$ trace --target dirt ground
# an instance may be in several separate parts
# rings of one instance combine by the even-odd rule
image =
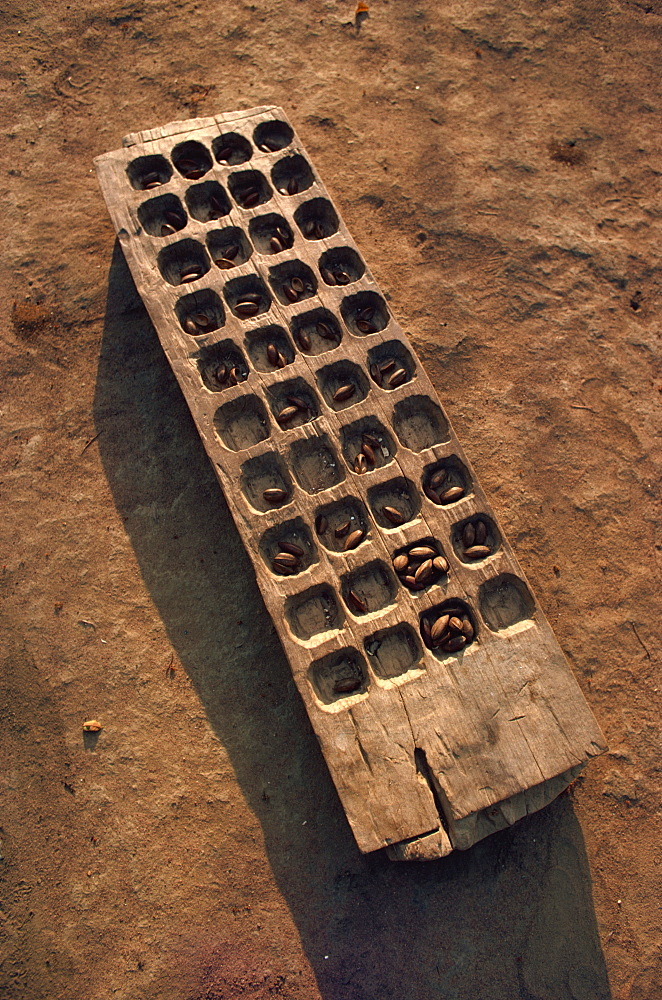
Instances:
[[[5,1000],[268,1000],[654,1000],[662,995],[660,657],[659,419],[662,385],[659,354],[660,0],[562,0],[558,3],[376,0],[358,28],[353,4],[337,0],[201,3],[6,0],[0,4],[3,241],[1,247],[2,574],[0,996]],[[357,851],[220,490],[115,241],[91,163],[133,129],[265,103],[284,105],[434,382],[611,746],[571,791],[542,812],[466,852],[425,864],[399,864]],[[103,732],[83,737],[82,722],[99,718]]]

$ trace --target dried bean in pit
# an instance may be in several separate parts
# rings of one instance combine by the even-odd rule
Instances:
[[[487,536],[487,527],[484,521],[479,520],[475,522],[475,544],[481,545],[485,544]]]
[[[300,412],[298,407],[294,406],[287,406],[280,411],[276,418],[277,422],[280,424],[285,424],[291,421],[294,416]]]
[[[324,534],[328,528],[328,521],[325,516],[320,514],[316,517],[315,526],[317,534],[320,535]]]
[[[271,250],[275,253],[282,252],[284,248],[281,242],[278,238],[274,236],[270,239],[269,243]]]
[[[307,351],[311,350],[311,340],[309,335],[305,330],[301,330],[298,334],[298,341],[302,350]]]
[[[351,527],[351,521],[348,521],[337,527],[334,532],[336,538],[341,538],[345,537],[348,533]]]
[[[358,475],[365,474],[368,470],[367,461],[363,453],[359,453],[355,458],[353,465],[354,470]]]
[[[448,614],[444,614],[435,620],[431,627],[431,635],[432,641],[438,641],[440,638],[446,630],[450,620],[450,616]]]
[[[450,652],[456,652],[460,650],[465,646],[467,641],[464,635],[456,635],[443,643],[441,648],[445,651]]]
[[[281,502],[287,498],[289,494],[284,489],[278,488],[269,488],[264,491],[263,496],[264,500],[270,503],[277,503]]]
[[[399,554],[393,558],[393,566],[396,572],[400,573],[406,570],[408,566],[408,560],[407,555],[403,554]]]
[[[367,606],[365,603],[354,591],[350,590],[348,594],[349,603],[353,610],[362,613],[367,613]]]
[[[256,315],[259,311],[259,306],[256,302],[244,300],[238,303],[235,307],[235,312],[242,317],[251,317]]]
[[[281,550],[294,556],[300,559],[304,554],[304,550],[298,545],[294,543],[288,542],[280,542]]]
[[[415,546],[409,550],[409,557],[416,559],[433,559],[437,554],[436,550],[429,546]]]
[[[454,486],[439,495],[439,501],[443,504],[447,504],[455,501],[461,498],[464,494],[464,489],[458,486]]]
[[[490,555],[491,551],[489,547],[485,545],[474,545],[464,550],[464,556],[470,559],[481,559]]]
[[[351,384],[347,384],[339,387],[333,394],[333,400],[336,402],[342,402],[352,397],[356,391],[355,385]]]
[[[349,534],[345,540],[343,547],[343,551],[348,551],[357,547],[364,537],[365,532],[360,529],[356,529]]]
[[[331,286],[335,286],[337,282],[333,273],[329,269],[325,268],[321,268],[321,274],[323,279],[327,285]]]
[[[398,387],[408,380],[408,374],[404,368],[400,368],[391,375],[388,380],[389,387],[393,389]]]
[[[462,540],[465,548],[469,548],[473,546],[475,542],[475,536],[476,534],[474,525],[470,522],[464,526],[462,533]]]
[[[383,514],[393,525],[398,526],[403,524],[407,518],[397,509],[391,506],[385,506],[381,509]]]

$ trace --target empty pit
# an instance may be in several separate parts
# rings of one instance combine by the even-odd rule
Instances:
[[[332,588],[326,584],[321,584],[288,598],[285,603],[285,617],[293,634],[298,638],[307,641],[317,636],[333,630],[342,628],[344,623],[344,615]]]
[[[511,574],[502,574],[482,584],[479,590],[478,605],[482,616],[491,631],[500,631],[521,621],[532,620],[535,614],[535,602],[525,582]]]
[[[290,467],[299,486],[306,492],[313,495],[337,485],[345,479],[345,472],[327,435],[321,434],[295,441],[290,447]]]
[[[269,419],[263,403],[257,396],[250,394],[245,394],[224,404],[217,409],[214,418],[214,427],[221,441],[229,450],[240,451],[251,447],[268,438],[270,434],[270,428]]]
[[[395,405],[393,412],[393,427],[397,436],[403,447],[417,453],[446,442],[450,441],[450,430],[448,421],[439,405],[427,396],[421,395],[414,395],[400,401]]]
[[[422,659],[423,655],[421,641],[412,627],[405,622],[377,632],[367,638],[364,644],[368,659],[374,673],[381,679],[388,680],[401,676],[412,670],[422,668],[424,664]]]

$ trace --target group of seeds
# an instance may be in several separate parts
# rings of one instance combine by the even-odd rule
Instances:
[[[248,183],[238,188],[234,192],[235,198],[242,207],[248,209],[256,206],[260,201],[261,193],[259,187],[255,184],[249,181]]]
[[[465,493],[465,489],[461,486],[455,484],[449,485],[448,472],[444,469],[440,469],[433,474],[424,488],[425,495],[436,504],[441,505],[447,505],[460,499]]]
[[[248,371],[238,366],[229,366],[224,363],[220,363],[209,370],[208,377],[212,384],[221,389],[231,387],[247,380],[248,376]]]
[[[273,571],[281,575],[291,575],[299,572],[301,565],[301,561],[304,555],[304,550],[298,544],[287,542],[280,542],[280,549],[273,559],[272,564]]]
[[[180,173],[187,179],[194,180],[200,179],[207,172],[207,168],[198,161],[186,158],[175,161],[175,165]]]
[[[174,210],[167,210],[162,214],[166,221],[161,226],[160,232],[162,237],[167,237],[182,229],[186,224],[186,217],[179,212]]]
[[[357,329],[363,334],[370,334],[376,332],[379,328],[375,322],[375,306],[367,306],[357,311],[354,318]]]
[[[354,472],[358,474],[363,474],[375,468],[377,461],[377,457],[376,452],[382,450],[382,446],[380,440],[374,435],[368,432],[363,432],[361,449],[354,459],[353,466]]]
[[[320,221],[312,219],[306,222],[303,226],[303,234],[309,239],[324,239],[327,235]]]
[[[479,518],[464,525],[461,536],[463,548],[463,555],[469,559],[475,560],[484,558],[491,554],[491,548],[486,544],[488,532],[487,526],[484,521]]]
[[[236,259],[240,252],[242,247],[238,244],[229,244],[224,247],[222,251],[217,252],[217,256],[214,257],[214,262],[220,269],[229,269],[236,266]]]
[[[394,389],[405,383],[409,379],[408,372],[397,358],[389,357],[380,362],[373,363],[370,367],[370,373],[373,380],[379,387],[387,389]]]
[[[240,317],[248,318],[257,315],[260,310],[262,302],[262,296],[258,293],[245,293],[234,307],[234,312]]]
[[[357,547],[366,536],[366,530],[359,528],[353,528],[351,519],[349,519],[334,529],[334,535],[336,539],[343,540],[342,545],[342,551],[349,551]],[[319,514],[316,519],[315,524],[316,531],[319,536],[323,535],[329,530],[329,523],[327,518],[324,514]]]
[[[290,303],[294,303],[300,300],[305,291],[309,295],[314,294],[314,289],[311,284],[306,282],[300,277],[296,275],[284,281],[282,286],[283,294]]]
[[[426,646],[432,650],[440,649],[445,652],[457,652],[474,639],[474,628],[466,610],[460,606],[449,606],[440,611],[436,609],[421,619],[421,633]]]
[[[290,235],[287,230],[282,226],[276,225],[274,228],[274,235],[272,235],[269,241],[270,248],[274,254],[279,253],[288,248],[291,244]]]
[[[304,399],[295,395],[288,395],[286,398],[287,405],[282,408],[276,416],[277,421],[281,427],[286,427],[298,415],[304,415],[308,420],[311,413],[311,405]]]
[[[288,181],[286,185],[281,186],[279,189],[280,193],[290,195],[296,195],[299,191],[299,182],[295,176],[291,176]]]
[[[320,267],[320,272],[325,283],[330,286],[342,286],[351,283],[352,279],[348,273],[342,269],[339,264],[332,268],[324,267]]]
[[[269,362],[274,368],[281,369],[285,367],[288,363],[287,358],[278,349],[274,343],[270,342],[267,346],[267,358]]]
[[[215,323],[205,312],[199,312],[188,315],[184,321],[183,325],[186,332],[193,336],[198,336],[208,332],[216,328]]]
[[[318,336],[323,339],[338,344],[340,340],[338,333],[333,327],[320,319],[315,325],[314,329]],[[296,334],[296,339],[301,349],[306,352],[311,350],[312,343],[310,335],[307,329],[302,327]]]
[[[434,583],[443,575],[448,573],[449,565],[444,556],[439,553],[438,549],[430,545],[420,544],[414,544],[407,549],[394,556],[392,561],[394,569],[402,583],[411,591],[419,591]]]
[[[161,176],[158,172],[149,172],[142,177],[142,188],[145,190],[150,190],[159,186],[164,182]]]

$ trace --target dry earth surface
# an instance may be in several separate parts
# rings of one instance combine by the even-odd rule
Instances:
[[[0,996],[5,1000],[267,1000],[654,1000],[662,995],[660,657],[659,416],[662,386],[659,356],[660,0],[376,1],[359,27],[351,3],[330,0],[223,2],[1,0],[0,7],[3,242],[1,248],[2,571]],[[401,864],[358,854],[225,503],[116,243],[92,169],[92,156],[118,146],[124,133],[173,120],[264,104],[284,105],[431,376],[610,743],[566,797],[464,854],[425,864]],[[82,722],[94,716],[104,723],[100,735],[83,737]]]

